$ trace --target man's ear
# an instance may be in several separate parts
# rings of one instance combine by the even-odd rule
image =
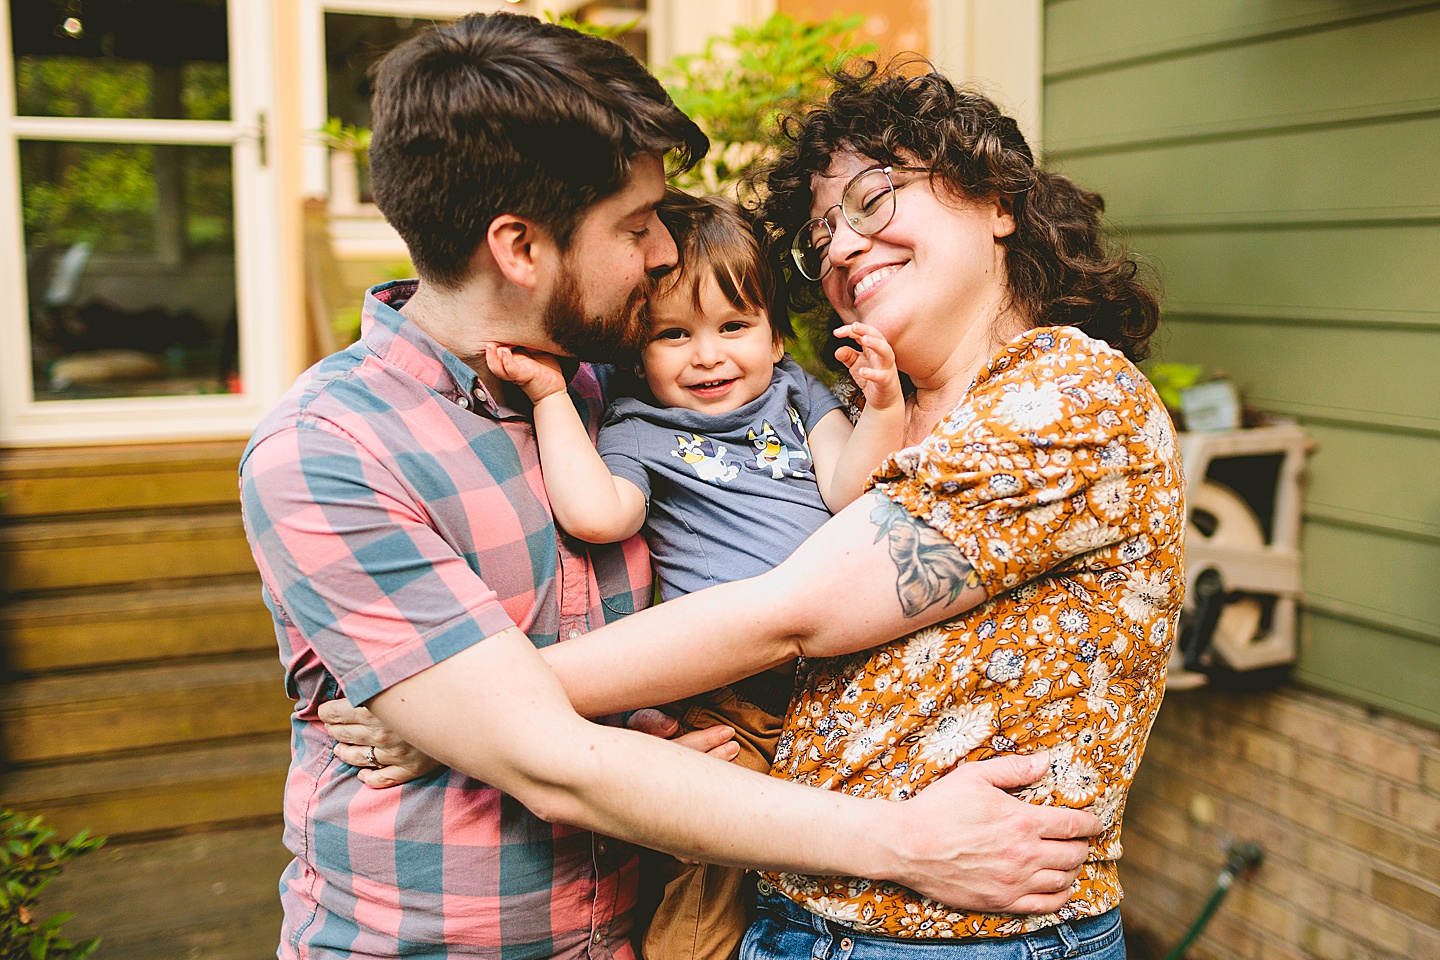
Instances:
[[[485,235],[485,246],[502,276],[519,286],[529,289],[538,288],[544,269],[544,261],[556,252],[554,243],[547,232],[532,221],[510,214],[502,214],[491,222]]]

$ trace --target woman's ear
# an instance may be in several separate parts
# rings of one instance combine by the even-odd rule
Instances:
[[[1012,235],[1016,229],[1016,224],[1013,211],[1013,197],[1009,195],[1001,195],[994,199],[994,218],[992,228],[994,237],[998,239]]]

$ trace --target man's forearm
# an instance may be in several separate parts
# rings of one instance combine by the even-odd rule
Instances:
[[[447,764],[513,795],[543,819],[573,824],[680,855],[723,864],[814,873],[899,878],[900,831],[893,828],[892,805],[798,786],[727,764],[653,737],[585,722],[570,707],[563,692],[522,633],[506,631],[390,689],[371,701],[371,709],[405,738]]]

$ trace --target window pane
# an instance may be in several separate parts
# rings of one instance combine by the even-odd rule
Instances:
[[[19,146],[35,396],[36,400],[229,392],[239,390],[231,153],[229,147],[21,141]]]
[[[113,0],[103,3],[50,2],[46,0],[13,0],[10,9],[18,114],[34,116],[224,120],[230,117],[227,22],[225,0]]]

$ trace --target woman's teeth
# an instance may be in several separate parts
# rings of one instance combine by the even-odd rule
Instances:
[[[902,265],[895,265],[878,269],[864,276],[856,285],[853,295],[854,299],[858,299],[867,291],[875,286],[887,277],[900,269]]]

